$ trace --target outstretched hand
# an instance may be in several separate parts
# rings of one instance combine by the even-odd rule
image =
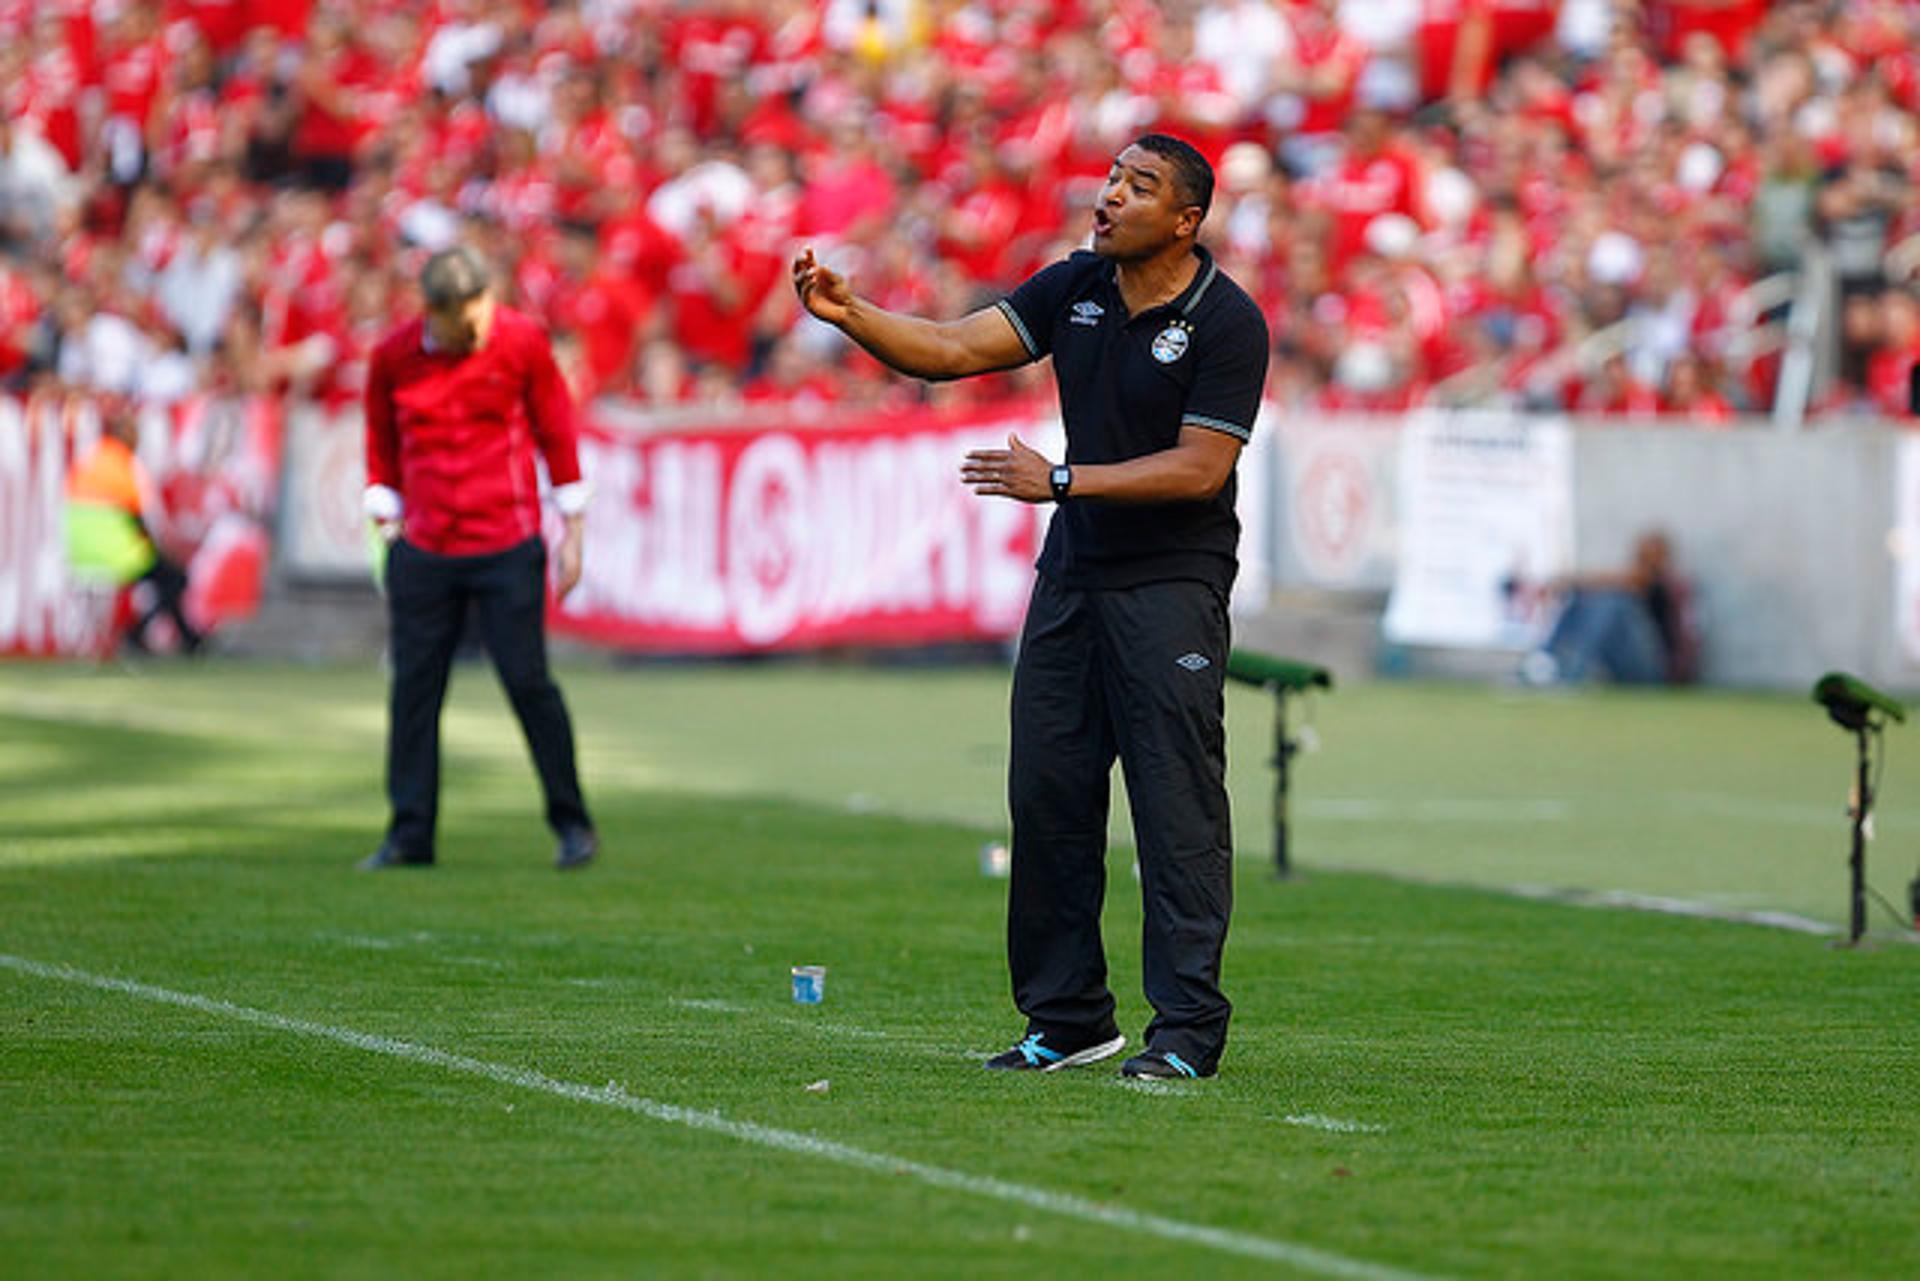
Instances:
[[[853,295],[844,278],[816,261],[812,248],[808,247],[792,263],[792,276],[796,291],[804,307],[818,319],[837,326],[843,322],[853,302]]]
[[[962,480],[980,496],[1002,496],[1032,503],[1046,502],[1052,498],[1050,475],[1052,464],[1013,433],[1009,433],[1007,449],[974,450],[968,453],[961,469]]]

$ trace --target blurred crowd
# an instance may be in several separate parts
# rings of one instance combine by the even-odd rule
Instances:
[[[508,300],[551,325],[578,393],[664,406],[726,406],[765,400],[859,404],[1026,395],[1033,371],[931,389],[900,382],[796,310],[786,271],[793,250],[807,243],[883,305],[949,317],[985,303],[1085,239],[1089,209],[1115,152],[1145,130],[1180,133],[1215,158],[1220,182],[1206,237],[1268,314],[1275,341],[1271,395],[1285,405],[1389,411],[1426,403],[1480,403],[1717,421],[1770,408],[1793,272],[1818,245],[1837,277],[1841,355],[1821,413],[1902,413],[1919,345],[1920,4],[1896,0],[864,0],[0,0],[0,380],[17,389],[65,384],[163,401],[214,388],[351,401],[371,342],[413,305],[411,280],[424,253],[463,240],[492,256]]]

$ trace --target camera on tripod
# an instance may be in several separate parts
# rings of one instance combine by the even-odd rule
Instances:
[[[1824,706],[1833,721],[1849,731],[1879,728],[1869,722],[1876,711],[1898,723],[1904,723],[1906,715],[1903,704],[1854,677],[1835,672],[1822,677],[1814,686],[1813,697]]]
[[[1870,766],[1870,740],[1883,732],[1887,719],[1903,724],[1907,715],[1903,704],[1857,678],[1835,671],[1820,678],[1813,688],[1813,698],[1824,706],[1831,720],[1857,737],[1857,775],[1850,812],[1852,822],[1850,863],[1851,881],[1849,944],[1858,944],[1865,931],[1865,848],[1875,785]],[[1920,876],[1908,886],[1914,927],[1920,929]]]

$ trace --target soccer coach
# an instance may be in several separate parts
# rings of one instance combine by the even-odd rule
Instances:
[[[1018,439],[967,455],[961,477],[979,494],[1055,504],[1014,668],[1009,786],[1013,844],[1007,944],[1015,1003],[1027,1019],[1026,1036],[986,1067],[1046,1071],[1095,1062],[1122,1049],[1099,926],[1106,879],[1105,846],[1112,764],[1121,761],[1132,807],[1144,898],[1143,979],[1153,1010],[1144,1049],[1121,1066],[1129,1077],[1210,1077],[1224,1049],[1231,1006],[1218,985],[1231,902],[1231,832],[1224,773],[1223,678],[1229,647],[1227,600],[1237,570],[1234,466],[1260,406],[1268,357],[1267,326],[1258,308],[1196,241],[1214,188],[1211,167],[1189,143],[1157,133],[1140,138],[1117,156],[1093,212],[1092,247],[1039,271],[997,305],[946,323],[889,313],[860,298],[807,251],[794,264],[795,285],[805,305],[895,370],[926,379],[950,379],[1052,357],[1067,439],[1066,460],[1057,466]]]
[[[434,863],[439,773],[439,721],[452,661],[471,602],[476,608],[483,639],[524,733],[545,794],[547,821],[558,837],[556,865],[565,870],[588,864],[599,846],[577,779],[572,728],[563,698],[548,669],[544,630],[546,568],[536,458],[544,459],[565,529],[557,554],[555,596],[564,597],[580,579],[586,487],[579,469],[571,401],[543,330],[532,319],[495,303],[486,266],[471,250],[456,247],[430,256],[419,279],[426,312],[390,333],[373,351],[366,384],[366,510],[387,541],[384,578],[389,606],[392,666],[387,767],[391,819],[385,840],[360,866],[367,870]]]

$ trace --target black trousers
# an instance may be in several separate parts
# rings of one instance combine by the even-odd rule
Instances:
[[[1115,1015],[1100,930],[1112,766],[1117,756],[1124,770],[1139,857],[1144,914],[1142,944],[1144,992],[1156,1012],[1145,1032],[1149,1046],[1177,1053],[1202,1070],[1214,1068],[1223,1050],[1231,1008],[1218,983],[1231,906],[1232,838],[1226,787],[1223,683],[1230,638],[1226,601],[1211,585],[1175,580],[1121,590],[1069,591],[1042,574],[1032,594],[1014,675],[1009,789],[1013,832],[1007,946],[1014,998],[1032,1029],[1084,1036],[1112,1029]]]
[[[440,556],[399,541],[389,549],[386,572],[392,659],[387,776],[392,815],[387,840],[404,851],[427,856],[434,852],[439,782],[439,722],[453,658],[471,602],[477,609],[482,638],[526,738],[545,795],[547,822],[557,831],[590,824],[577,779],[572,728],[564,700],[548,669],[544,628],[546,548],[536,537],[502,552],[477,556]]]
[[[127,642],[134,650],[143,651],[147,649],[146,634],[153,621],[163,613],[171,619],[179,636],[182,649],[189,652],[199,649],[204,639],[186,617],[183,604],[189,581],[185,572],[170,560],[156,554],[154,563],[138,581],[151,587],[155,595],[154,603],[134,619],[127,633]]]

